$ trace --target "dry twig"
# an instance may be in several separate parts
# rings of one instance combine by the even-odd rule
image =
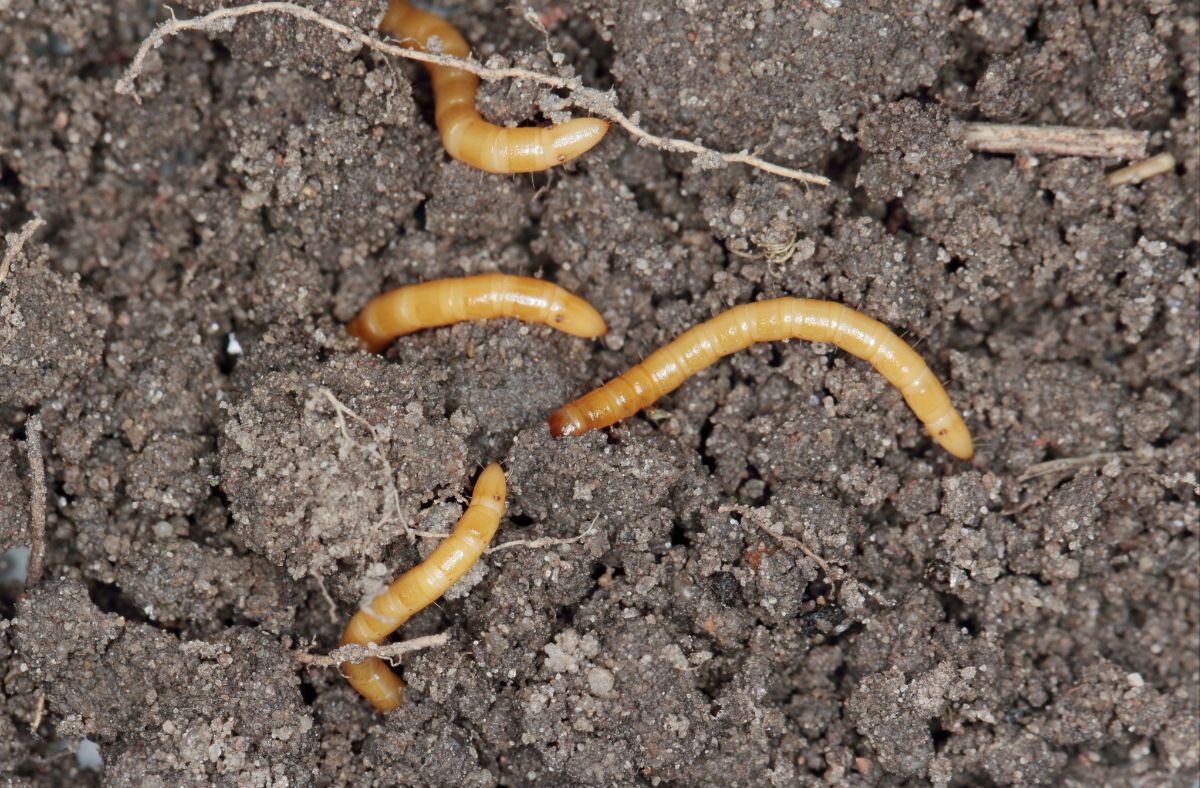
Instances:
[[[746,152],[730,153],[717,151],[692,141],[655,135],[643,129],[615,106],[614,96],[584,85],[578,77],[561,77],[515,67],[489,68],[471,60],[404,48],[332,20],[310,9],[287,2],[258,2],[236,7],[218,9],[202,16],[186,20],[171,19],[161,24],[143,41],[124,75],[116,82],[115,90],[118,94],[131,95],[140,102],[134,89],[134,83],[143,70],[148,52],[162,45],[166,38],[190,31],[213,33],[229,32],[236,18],[259,14],[274,13],[287,15],[316,24],[366,47],[385,54],[425,63],[454,67],[474,74],[485,80],[524,79],[556,89],[569,91],[574,104],[620,126],[641,143],[663,150],[694,155],[702,168],[712,168],[725,164],[743,164],[781,177],[826,187],[830,181],[825,177],[771,163]]]
[[[1175,158],[1170,152],[1165,152],[1129,165],[1109,173],[1106,177],[1106,183],[1111,186],[1128,185],[1136,185],[1150,178],[1170,172],[1174,169],[1176,162]]]
[[[1088,128],[1053,126],[1030,126],[983,123],[963,123],[966,145],[969,149],[993,153],[1025,153],[1070,156],[1133,159],[1145,157],[1149,136],[1148,132],[1111,128]]]
[[[17,233],[6,235],[6,251],[0,263],[0,283],[3,283],[9,274],[12,263],[36,230],[46,223],[41,218],[35,217],[25,224]]]
[[[46,706],[46,695],[44,691],[39,691],[34,714],[30,724],[30,732],[36,735],[38,729],[43,719]]]
[[[835,573],[824,559],[807,547],[802,541],[784,533],[772,531],[765,523],[758,522],[757,526],[770,536],[784,544],[799,550],[816,563],[830,580],[836,582],[841,576],[841,572]],[[750,513],[750,507],[743,506],[738,504],[721,505],[718,509],[718,513],[728,513],[732,512],[744,516]]]
[[[34,414],[27,419],[25,445],[31,482],[29,532],[31,545],[26,577],[26,588],[32,588],[39,582],[42,574],[45,554],[46,495],[45,476],[40,437],[42,429],[40,417]]]
[[[302,664],[323,668],[334,667],[346,662],[357,664],[371,658],[387,659],[393,666],[400,656],[409,652],[431,648],[443,645],[449,640],[449,632],[439,633],[381,646],[350,644],[338,648],[326,655],[319,655],[301,651],[291,651],[292,656]]]
[[[1022,482],[1045,476],[1063,472],[1075,471],[1081,468],[1106,465],[1111,461],[1121,461],[1134,455],[1132,451],[1120,451],[1118,452],[1104,452],[1074,457],[1061,458],[1032,465],[1020,474],[1017,481]]]
[[[832,567],[824,559],[809,548],[800,540],[787,534],[771,530],[764,522],[755,523],[759,529],[784,545],[798,550],[817,564],[821,569],[830,583],[835,585],[847,581],[853,581],[858,588],[881,604],[887,607],[894,607],[896,603],[843,570]],[[751,508],[736,503],[719,506],[719,513],[736,513],[744,517],[751,513]],[[746,524],[744,518],[741,523]]]
[[[825,560],[805,545],[801,540],[786,534],[773,531],[764,523],[757,524],[761,530],[782,543],[799,550],[818,565],[826,576],[834,583],[843,578],[841,571],[834,572]]]

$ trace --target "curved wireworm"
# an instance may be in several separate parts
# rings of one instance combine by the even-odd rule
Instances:
[[[482,554],[496,531],[505,511],[506,481],[499,463],[491,463],[481,474],[475,485],[470,503],[450,535],[422,562],[397,578],[387,590],[359,609],[346,627],[339,645],[379,643],[415,614],[440,597],[449,587],[466,573]],[[343,663],[340,667],[352,687],[362,695],[379,711],[391,711],[402,702],[401,691],[406,684],[380,658],[372,657],[360,663]]]
[[[560,408],[549,419],[550,432],[556,437],[576,435],[612,424],[633,414],[680,386],[686,378],[722,357],[759,342],[793,338],[830,343],[869,363],[897,388],[934,439],[953,456],[967,460],[973,457],[973,444],[969,430],[932,371],[911,347],[880,322],[835,302],[794,298],[779,298],[734,307],[714,318],[692,328],[620,376]]]
[[[558,126],[544,127],[505,128],[484,121],[474,106],[479,78],[461,69],[433,64],[425,64],[431,76],[435,101],[435,122],[449,156],[490,173],[517,173],[543,171],[577,157],[593,147],[603,138],[610,125],[609,121],[593,118],[575,118]],[[428,51],[429,40],[435,37],[441,42],[441,53],[461,58],[469,57],[469,48],[465,40],[449,23],[437,16],[417,10],[403,0],[392,0],[380,25],[381,31],[398,39],[402,46]]]

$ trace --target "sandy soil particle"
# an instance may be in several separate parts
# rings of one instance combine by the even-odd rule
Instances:
[[[948,54],[948,38],[930,33],[940,28],[949,4],[937,0],[906,5],[903,11],[882,6],[855,6],[853,14],[839,13],[838,5],[816,5],[799,18],[782,4],[685,2],[677,8],[649,7],[635,3],[594,3],[602,36],[613,39],[616,56],[612,69],[624,92],[654,126],[673,128],[679,137],[701,136],[724,148],[743,147],[749,138],[787,158],[815,165],[827,156],[829,145],[850,131],[869,102],[890,99],[933,83]],[[756,101],[742,103],[738,112],[729,112],[729,97],[744,95],[751,84]]]
[[[300,371],[269,372],[256,379],[232,410],[221,441],[222,490],[229,496],[234,532],[249,548],[287,569],[293,577],[329,575],[340,559],[376,555],[399,534],[427,499],[429,490],[446,492],[464,487],[466,448],[448,418],[426,412],[415,398],[434,381],[404,374],[398,366],[379,363],[363,354],[327,365],[307,366]]]
[[[124,785],[209,780],[252,785],[279,784],[279,780],[307,781],[314,766],[316,737],[312,718],[295,691],[298,681],[282,648],[265,634],[234,626],[209,641],[185,641],[156,628],[97,610],[81,583],[63,580],[47,584],[18,605],[15,642],[22,656],[36,665],[33,674],[62,718],[59,734],[75,737],[86,736],[109,746],[111,782]],[[145,748],[170,744],[171,756],[145,757]]]
[[[137,104],[111,90],[138,43],[166,13],[148,4],[0,0],[0,228],[11,233],[35,215],[46,221],[0,287],[0,549],[29,545],[25,419],[40,414],[47,476],[47,574],[36,588],[0,581],[0,780],[22,786],[81,785],[1192,785],[1200,775],[1200,279],[1200,6],[1193,0],[1084,5],[1052,2],[739,2],[436,3],[486,61],[582,75],[652,130],[817,170],[834,182],[817,190],[739,168],[700,170],[688,158],[638,146],[619,130],[571,166],[533,177],[491,177],[446,159],[432,125],[429,79],[417,64],[393,62],[290,17],[260,16],[215,34],[177,37],[150,53]],[[919,347],[964,413],[979,447],[972,465],[951,461],[926,437],[898,394],[865,364],[829,347],[790,342],[754,347],[702,371],[644,415],[578,440],[551,440],[544,421],[554,409],[730,305],[784,295],[834,299],[882,320]],[[448,596],[411,619],[399,637],[446,632],[447,644],[404,657],[407,703],[388,717],[377,716],[335,671],[301,666],[288,649],[330,650],[360,599],[427,555],[460,515],[478,467],[502,460],[511,485],[497,545]],[[370,298],[390,286],[488,271],[545,277],[591,300],[612,329],[594,342],[503,319],[417,333],[369,356],[340,327]],[[986,121],[1144,129],[1178,166],[1140,185],[1107,186],[1115,161],[968,152],[960,124]],[[478,105],[495,122],[526,125],[564,117],[563,97],[527,83],[484,83]],[[374,26],[383,0],[304,3],[360,30]],[[104,770],[83,769],[74,755],[85,737],[98,744]],[[184,0],[181,15],[224,3]]]
[[[13,441],[3,437],[0,441],[0,552],[6,551],[18,545],[27,544],[26,530],[29,519],[29,506],[30,494],[18,473],[18,464],[16,460],[20,447]]]
[[[856,184],[872,199],[885,201],[903,197],[910,186],[919,178],[931,186],[936,184],[944,188],[970,160],[971,156],[961,141],[959,132],[947,110],[936,105],[926,106],[912,98],[885,105],[864,118],[860,126],[858,141],[863,150],[872,154],[860,169]]]
[[[110,312],[97,298],[82,290],[76,277],[63,276],[50,269],[46,246],[34,243],[15,258],[9,275],[0,287],[0,371],[6,383],[0,393],[0,407],[6,410],[34,407],[53,399],[60,393],[71,388],[100,362],[104,332]]]

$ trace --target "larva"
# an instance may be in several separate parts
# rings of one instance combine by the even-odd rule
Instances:
[[[835,302],[793,298],[779,298],[735,307],[690,329],[620,376],[560,408],[549,419],[550,432],[556,437],[576,435],[612,424],[630,416],[680,386],[686,378],[725,356],[759,342],[793,338],[830,343],[868,362],[902,393],[907,403],[932,436],[949,453],[964,460],[974,457],[971,434],[932,371],[912,348],[880,322]]]
[[[604,334],[608,330],[603,317],[587,301],[552,283],[527,277],[493,273],[457,278],[435,280],[399,288],[373,298],[347,327],[349,332],[365,342],[372,352],[378,352],[397,337],[423,329],[448,325],[462,321],[509,317],[528,322],[542,323],[568,334],[589,338]]]
[[[475,485],[469,505],[451,533],[425,560],[396,579],[387,590],[373,599],[352,617],[341,638],[340,645],[379,643],[415,614],[437,599],[454,583],[463,576],[480,557],[495,533],[505,512],[506,481],[499,463],[492,463],[483,471]],[[379,711],[388,712],[401,704],[404,682],[381,659],[372,657],[358,664],[343,663],[340,667],[352,687],[362,695]]]
[[[435,122],[446,150],[450,156],[474,167],[493,173],[517,173],[543,171],[583,154],[601,140],[610,126],[609,122],[594,118],[576,118],[555,127],[506,128],[485,122],[474,106],[479,80],[474,74],[453,67],[425,64],[431,76],[435,100]],[[441,53],[461,58],[469,57],[469,49],[465,40],[449,23],[437,16],[417,10],[403,0],[390,0],[388,10],[379,26],[381,31],[396,38],[405,47],[428,51],[429,39],[436,37],[441,43]]]

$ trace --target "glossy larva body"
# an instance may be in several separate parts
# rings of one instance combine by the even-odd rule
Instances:
[[[518,173],[542,171],[570,160],[589,150],[603,138],[610,125],[607,121],[593,118],[576,118],[554,127],[506,128],[484,121],[474,106],[479,80],[475,75],[461,69],[426,63],[432,81],[435,103],[435,121],[446,150],[452,157],[474,167],[493,173]],[[405,47],[427,50],[429,40],[435,36],[441,44],[441,53],[461,58],[469,57],[469,46],[456,29],[440,17],[416,9],[401,0],[392,0],[380,26],[381,31],[395,38]]]
[[[465,321],[509,317],[528,322],[541,323],[572,335],[590,338],[604,334],[607,328],[602,316],[587,301],[552,283],[532,278],[495,273],[431,281],[399,288],[373,298],[347,327],[349,332],[365,342],[372,353],[381,350],[397,337],[420,330]]]
[[[970,432],[932,371],[909,345],[878,321],[835,302],[793,298],[780,298],[735,307],[702,324],[695,326],[627,372],[559,409],[550,417],[550,430],[556,437],[574,435],[610,425],[641,410],[682,384],[688,377],[724,356],[761,342],[793,338],[830,343],[868,362],[902,393],[908,405],[938,443],[956,458],[969,459],[974,455]]]
[[[506,483],[503,472],[498,463],[492,463],[483,471],[475,485],[470,503],[450,535],[421,563],[396,579],[387,590],[373,599],[354,615],[343,633],[340,644],[377,644],[414,615],[437,599],[470,569],[483,553],[496,531],[505,511]],[[379,711],[391,711],[402,702],[403,681],[380,658],[370,658],[360,663],[344,663],[339,667],[352,686]]]

